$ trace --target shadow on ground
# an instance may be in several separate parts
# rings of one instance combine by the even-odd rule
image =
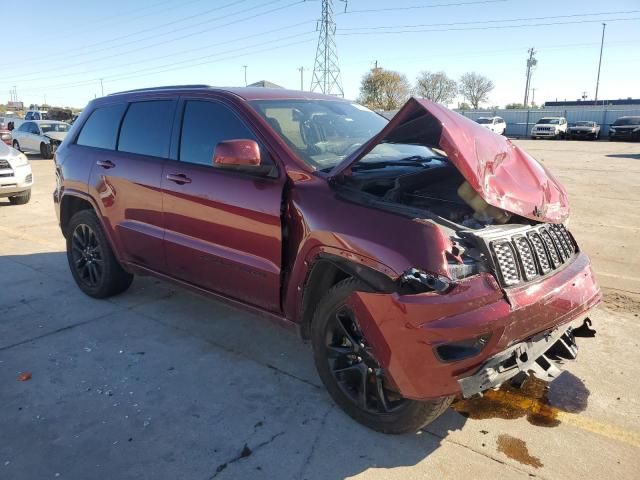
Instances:
[[[606,157],[615,158],[623,158],[627,159],[640,160],[640,154],[624,153],[626,154],[610,154],[606,155]]]
[[[39,254],[0,257],[0,376],[1,432],[13,441],[0,443],[0,458],[7,478],[47,478],[59,474],[64,478],[257,478],[342,479],[371,469],[418,465],[437,449],[448,432],[462,428],[466,419],[452,409],[419,435],[386,436],[361,427],[334,406],[315,373],[310,349],[293,334],[264,320],[151,278],[137,278],[128,293],[101,302],[84,296],[72,281],[63,251]],[[29,381],[16,380],[24,371],[33,374]]]

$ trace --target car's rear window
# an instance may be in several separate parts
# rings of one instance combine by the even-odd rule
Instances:
[[[122,124],[117,150],[125,152],[165,158],[169,155],[170,138],[175,106],[175,101],[159,100],[161,101],[148,101],[133,103],[129,106]]]
[[[124,103],[122,104],[111,105],[97,108],[90,116],[83,126],[76,143],[80,145],[115,150],[117,135],[120,122],[127,105]]]

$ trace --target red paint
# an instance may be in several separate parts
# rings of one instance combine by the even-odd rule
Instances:
[[[130,272],[151,274],[221,297],[272,317],[296,323],[303,322],[302,300],[310,268],[321,255],[330,255],[374,270],[394,281],[411,266],[441,276],[448,276],[445,252],[451,249],[451,242],[442,229],[432,222],[415,220],[340,199],[323,174],[318,174],[301,160],[247,102],[256,99],[299,98],[327,99],[320,95],[271,89],[175,89],[159,92],[134,92],[94,100],[84,111],[55,155],[59,185],[53,197],[60,216],[60,205],[68,198],[84,198],[97,213],[118,259]],[[545,279],[504,291],[489,272],[460,281],[451,292],[407,295],[356,292],[349,301],[381,361],[403,395],[412,398],[430,398],[459,392],[456,378],[475,369],[485,358],[535,333],[573,319],[599,302],[600,294],[585,254],[580,253],[572,262]],[[348,166],[382,139],[399,135],[410,118],[420,117],[434,124],[438,144],[473,187],[488,203],[533,219],[533,209],[548,221],[561,221],[568,213],[565,190],[537,162],[506,140],[440,106],[424,101],[411,100],[382,132],[331,173],[348,173]],[[273,179],[177,161],[181,103],[187,98],[222,102],[244,121],[277,164],[278,175]],[[178,104],[169,158],[161,159],[83,147],[74,143],[80,128],[93,109],[108,103],[160,98],[174,98]],[[451,364],[438,363],[431,348],[439,343],[464,339],[491,332],[489,343],[480,356]],[[223,154],[230,158],[240,154],[231,148]]]

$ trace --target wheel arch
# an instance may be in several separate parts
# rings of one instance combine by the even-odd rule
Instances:
[[[300,332],[303,339],[309,340],[311,325],[316,307],[324,295],[337,283],[348,278],[356,278],[362,281],[375,291],[387,293],[397,291],[398,287],[392,278],[373,268],[337,255],[326,253],[320,253],[309,266],[303,289],[300,324]]]

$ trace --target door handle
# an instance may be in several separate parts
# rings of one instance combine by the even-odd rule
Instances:
[[[175,183],[180,184],[178,185],[188,184],[192,182],[192,180],[185,175],[183,174],[166,174],[166,179]]]
[[[114,167],[116,166],[112,161],[108,160],[100,160],[96,162],[96,166],[97,165],[105,169],[109,169]]]

